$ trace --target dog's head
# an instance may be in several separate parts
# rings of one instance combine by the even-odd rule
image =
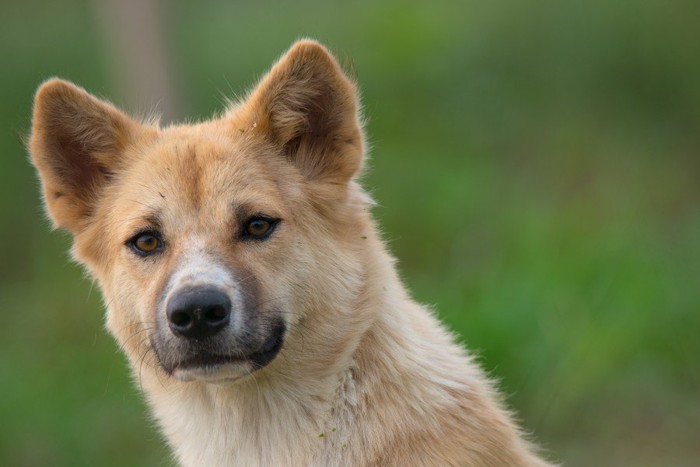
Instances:
[[[351,326],[353,300],[357,299],[363,271],[360,253],[368,228],[366,198],[354,180],[362,168],[364,145],[356,89],[327,50],[313,41],[295,43],[244,101],[232,107],[225,115],[203,123],[164,128],[137,121],[72,84],[56,79],[44,83],[36,93],[30,152],[41,179],[47,211],[56,226],[74,234],[73,256],[85,265],[100,284],[108,310],[107,325],[134,363],[152,354],[154,366],[181,380],[235,380],[267,365],[296,345],[315,344],[320,356],[333,352],[344,326]],[[313,331],[305,331],[313,321]]]

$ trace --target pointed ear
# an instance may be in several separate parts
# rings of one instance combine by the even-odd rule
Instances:
[[[111,105],[92,96],[82,89],[68,82],[58,79],[51,79],[41,85],[35,95],[31,136],[29,142],[29,151],[42,183],[45,205],[55,227],[63,228],[76,234],[82,230],[88,221],[103,190],[123,164],[122,156],[125,148],[143,132],[142,125],[131,119]]]
[[[358,96],[355,84],[346,76],[333,56],[319,43],[308,40],[296,42],[262,80],[236,114],[243,116],[244,125],[264,134],[282,149],[287,158],[295,164],[309,180],[321,179],[334,182],[346,182],[360,170],[363,162],[364,140],[360,122]]]

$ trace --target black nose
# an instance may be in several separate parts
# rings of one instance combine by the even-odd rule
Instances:
[[[215,288],[209,287],[199,287],[182,290],[176,293],[167,303],[166,312],[170,329],[175,335],[198,340],[202,340],[219,332],[229,323],[230,317],[231,304],[227,294]]]

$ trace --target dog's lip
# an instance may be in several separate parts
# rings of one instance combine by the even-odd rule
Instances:
[[[239,354],[227,354],[199,353],[191,357],[179,361],[173,368],[173,372],[194,370],[201,369],[208,372],[215,371],[217,367],[227,366],[242,366],[249,365],[251,372],[262,368],[271,362],[277,355],[283,346],[285,333],[285,325],[281,324],[274,327],[268,338],[258,351],[243,355]]]
[[[250,357],[246,356],[227,355],[207,354],[199,354],[181,361],[174,365],[174,369],[188,369],[204,367],[211,367],[229,364],[243,364],[250,361]]]

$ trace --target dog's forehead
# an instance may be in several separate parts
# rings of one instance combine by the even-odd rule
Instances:
[[[166,131],[156,142],[142,149],[124,175],[115,194],[116,206],[119,211],[130,211],[130,217],[146,217],[150,215],[175,218],[191,218],[193,213],[213,219],[225,221],[238,206],[249,206],[263,212],[271,210],[279,214],[293,195],[285,173],[289,164],[274,164],[268,148],[253,138],[223,136],[200,131],[182,131],[170,133]],[[125,212],[113,213],[122,218]]]
[[[151,147],[144,152],[142,159],[134,171],[135,178],[145,185],[154,185],[176,196],[180,195],[198,203],[214,200],[225,194],[243,195],[247,191],[254,191],[259,195],[275,196],[278,181],[276,175],[265,163],[265,148],[251,139],[228,137],[198,133],[182,133],[176,136],[164,135]]]

